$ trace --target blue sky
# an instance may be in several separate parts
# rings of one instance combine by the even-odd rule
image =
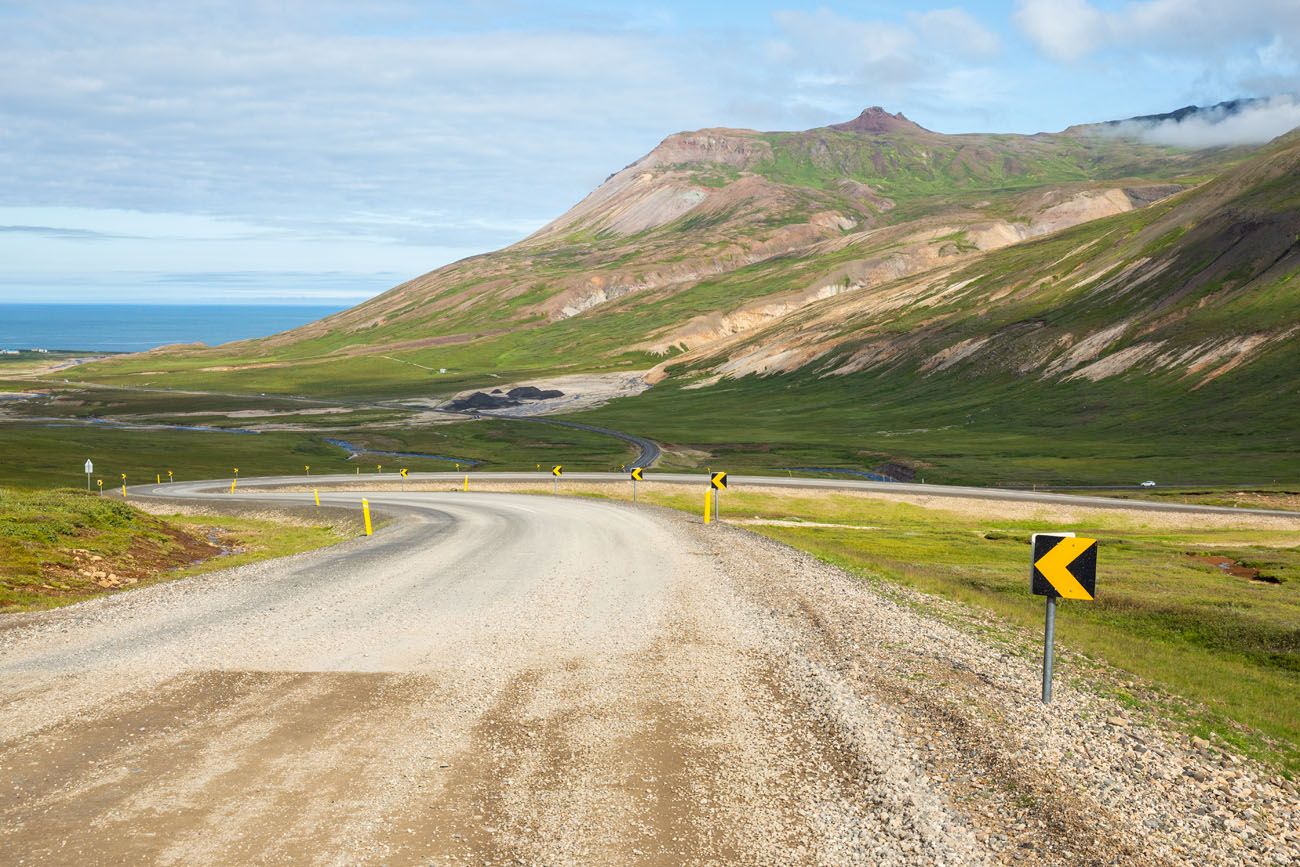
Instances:
[[[291,0],[275,2],[0,0],[0,301],[100,301],[353,303],[446,262],[513,242],[545,223],[673,131],[711,126],[801,129],[850,118],[867,105],[881,104],[936,130],[1033,132],[1232,98],[1300,92],[1300,2],[1296,0],[1009,0],[1005,2],[707,3],[350,2]]]

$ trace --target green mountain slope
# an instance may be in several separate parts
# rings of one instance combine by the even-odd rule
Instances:
[[[1300,416],[1296,390],[1300,213],[1300,138],[1293,134],[1262,148],[1188,152],[1141,144],[1094,126],[1035,136],[937,134],[876,108],[848,123],[799,133],[710,130],[678,134],[609,179],[568,213],[513,247],[441,268],[332,318],[272,338],[217,347],[175,348],[94,365],[86,373],[107,382],[309,394],[429,397],[560,373],[643,370],[654,388],[580,417],[653,436],[668,444],[667,464],[683,467],[722,461],[735,468],[896,466],[939,479],[971,481],[1131,481],[1134,475],[1241,481],[1300,477],[1294,434]]]
[[[678,357],[662,368],[663,382],[645,395],[589,414],[599,424],[630,425],[716,462],[755,467],[904,464],[933,479],[1017,483],[1130,483],[1150,476],[1190,483],[1249,483],[1299,479],[1300,371],[1300,135],[1292,134],[1208,183],[1141,210],[1120,214],[864,291],[822,300],[759,329]]]

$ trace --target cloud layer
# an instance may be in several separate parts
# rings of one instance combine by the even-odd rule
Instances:
[[[1239,57],[1243,45],[1257,53],[1289,54],[1294,59],[1300,46],[1300,4],[1293,0],[1133,0],[1105,8],[1089,0],[1018,0],[1015,21],[1040,49],[1059,60],[1074,61],[1102,51],[1116,49],[1128,52],[1149,52],[1207,58]]]
[[[1282,95],[1250,104],[1234,112],[1219,108],[1188,115],[1182,118],[1170,118],[1158,121],[1138,120],[1124,122],[1114,128],[1117,134],[1135,137],[1152,143],[1194,149],[1223,146],[1261,144],[1300,127],[1300,99],[1290,95]]]
[[[1013,20],[1001,9],[956,2],[818,8],[763,0],[704,4],[665,0],[653,7],[561,0],[551,2],[399,0],[226,0],[10,0],[0,4],[0,211],[0,300],[55,285],[164,286],[137,275],[224,270],[269,274],[329,273],[332,294],[355,273],[357,298],[373,291],[377,273],[411,276],[455,258],[509,244],[556,216],[602,180],[676,130],[713,126],[800,129],[851,118],[867,105],[882,104],[943,132],[1058,129],[1075,122],[1162,111],[1186,103],[1296,89],[1300,4],[1294,0],[1238,0],[1229,6],[1194,0],[1154,0],[1103,7],[1089,0],[1019,0]]]

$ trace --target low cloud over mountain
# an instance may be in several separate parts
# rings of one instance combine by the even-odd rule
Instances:
[[[1113,123],[1112,128],[1116,134],[1139,139],[1150,143],[1197,149],[1201,148],[1265,143],[1300,126],[1300,98],[1287,94],[1264,99],[1236,100],[1204,108],[1189,107],[1167,114],[1133,118]]]

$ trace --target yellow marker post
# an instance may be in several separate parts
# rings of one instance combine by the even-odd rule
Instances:
[[[121,474],[122,484],[122,495],[124,499],[127,497],[127,490],[125,482],[127,475],[124,473]]]
[[[703,521],[706,525],[710,523],[712,519],[713,497],[713,489],[709,487],[706,491]]]
[[[464,476],[464,485],[463,490],[468,493],[469,489],[468,474]]]
[[[365,534],[369,536],[373,534],[372,522],[368,500],[363,498],[362,503],[365,530]]]
[[[231,494],[235,493],[236,488],[237,484],[237,480],[233,479],[232,480],[230,491]]]
[[[319,494],[317,489],[313,489],[315,504],[318,508],[320,505],[320,501]]]
[[[159,473],[160,474],[156,474],[156,484],[161,484],[161,474]]]
[[[310,465],[305,465],[304,468],[305,472],[307,476],[310,476]]]
[[[382,472],[382,464],[378,464],[380,465],[377,465],[377,474],[381,474]]]

